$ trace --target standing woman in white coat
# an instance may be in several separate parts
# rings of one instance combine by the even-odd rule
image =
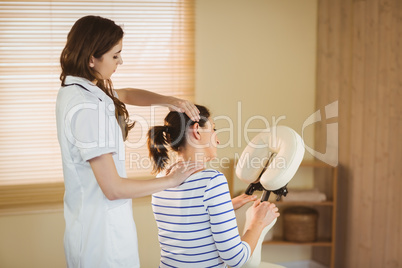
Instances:
[[[60,78],[62,83],[57,97],[56,110],[58,137],[61,149],[65,185],[64,214],[66,225],[64,240],[65,253],[68,267],[107,267],[132,268],[139,267],[139,261],[136,229],[132,214],[132,206],[131,199],[148,195],[169,188],[177,186],[191,174],[201,168],[192,163],[179,163],[164,179],[138,180],[127,179],[124,160],[124,141],[133,125],[129,120],[125,103],[143,106],[156,104],[173,106],[195,120],[199,119],[198,110],[193,104],[187,101],[142,90],[129,88],[117,90],[113,89],[111,77],[119,65],[123,63],[121,56],[123,35],[122,28],[109,19],[95,16],[86,16],[77,21],[68,34],[67,41],[60,58],[62,72]]]

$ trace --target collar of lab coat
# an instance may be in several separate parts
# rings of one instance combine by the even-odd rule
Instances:
[[[78,84],[85,88],[90,92],[96,96],[102,101],[103,101],[108,97],[105,92],[101,90],[101,89],[92,82],[86,79],[81,77],[71,76],[67,76],[65,80],[65,85],[76,84]]]

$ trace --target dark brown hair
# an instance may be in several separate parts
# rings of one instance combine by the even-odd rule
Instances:
[[[66,44],[61,54],[60,61],[62,71],[60,77],[61,85],[65,87],[65,80],[68,75],[81,77],[91,81],[97,80],[97,86],[103,91],[113,100],[115,107],[115,116],[122,130],[124,140],[127,138],[128,132],[135,124],[130,122],[128,112],[124,103],[119,100],[114,94],[112,81],[109,79],[103,79],[98,72],[88,66],[92,56],[99,59],[106,53],[119,43],[123,37],[124,33],[121,27],[117,25],[111,20],[97,16],[85,16],[76,21],[68,34]]]
[[[184,145],[186,141],[186,131],[189,126],[193,125],[197,122],[191,120],[186,114],[174,111],[172,111],[165,117],[163,126],[153,126],[148,132],[148,143],[149,155],[153,163],[153,172],[159,172],[166,168],[169,161],[169,156],[168,152],[169,148],[177,153],[180,147]],[[209,110],[205,107],[197,104],[196,106],[200,112],[200,119],[198,122],[200,127],[204,127],[210,116]]]

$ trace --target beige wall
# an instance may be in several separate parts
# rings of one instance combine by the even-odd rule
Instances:
[[[281,117],[285,117],[279,123],[293,128],[301,134],[303,121],[315,111],[315,69],[317,0],[196,0],[196,101],[209,107],[215,116],[225,116],[230,119],[215,120],[220,131],[219,136],[223,144],[233,141],[233,145],[220,149],[219,159],[232,158],[246,146],[243,130],[247,121],[251,119],[250,128],[263,128],[265,125],[261,119],[252,120],[257,115],[265,119],[271,125]],[[0,267],[65,267],[62,240],[64,229],[64,219],[61,211],[31,214],[0,216]],[[157,267],[159,259],[159,246],[157,242],[156,229],[148,199],[134,200],[134,216],[138,231],[142,268]],[[275,262],[305,259],[309,258],[310,250],[305,247],[265,247],[264,259]],[[314,142],[313,129],[305,130],[306,137],[305,142],[312,147]],[[229,133],[230,120],[233,120],[232,140]],[[249,139],[254,135],[250,132]]]
[[[34,268],[47,267],[65,267],[64,252],[63,247],[64,220],[62,211],[54,211],[52,212],[15,215],[4,215],[0,216],[0,267],[13,268],[19,268],[30,267]]]
[[[221,156],[232,156],[242,150],[246,144],[243,132],[239,137],[238,132],[239,128],[243,131],[247,121],[256,116],[263,116],[271,125],[280,117],[286,117],[278,123],[294,128],[297,132],[301,133],[303,123],[309,115],[314,112],[315,104],[316,14],[317,5],[316,0],[307,0],[299,1],[289,0],[281,1],[259,0],[198,0],[196,7],[196,101],[209,107],[215,116],[227,116],[233,120],[234,130],[234,146],[227,146],[221,150]],[[256,119],[251,121],[249,128],[264,128],[263,120]],[[217,127],[222,129],[230,126],[225,120],[216,120]],[[229,139],[227,131],[221,135],[221,142],[226,143]],[[305,141],[312,146],[313,137],[311,133]],[[238,111],[242,115],[239,121]],[[237,107],[241,104],[241,112]]]
[[[271,125],[283,117],[278,124],[290,126],[301,135],[303,122],[315,111],[315,85],[317,4],[317,0],[280,0],[197,0],[196,5],[196,102],[208,106],[211,110],[214,116],[225,116],[231,120],[221,119],[215,121],[220,132],[218,136],[223,146],[219,152],[223,172],[230,177],[230,171],[226,169],[225,158],[234,158],[241,153],[246,144],[246,137],[243,132],[247,126],[247,121],[251,120],[248,129],[260,129],[265,127],[262,117]],[[309,259],[312,249],[307,247],[264,246],[263,261],[278,262]],[[306,144],[313,148],[314,143],[313,126],[304,131]],[[235,192],[241,187],[245,187],[244,183],[236,183]],[[233,132],[226,130],[231,127],[229,122],[233,122]],[[251,131],[247,137],[251,139],[254,135]],[[306,152],[306,158],[312,157]]]

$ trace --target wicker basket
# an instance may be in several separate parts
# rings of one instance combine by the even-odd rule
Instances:
[[[304,207],[292,207],[285,210],[283,214],[283,220],[284,226],[283,230],[284,234],[284,239],[288,241],[297,242],[314,242],[317,238],[317,228],[318,212],[312,208]]]

